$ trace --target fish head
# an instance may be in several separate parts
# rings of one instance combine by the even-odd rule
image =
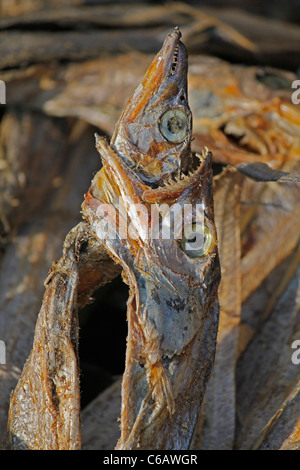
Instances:
[[[187,62],[188,56],[186,48],[180,40],[181,34],[178,28],[175,28],[166,38],[161,49],[151,64],[142,81],[129,100],[123,111],[111,140],[111,147],[130,165],[136,168],[143,180],[154,184],[164,180],[168,177],[187,167],[190,154],[190,143],[192,131],[192,115],[188,104],[187,87]]]

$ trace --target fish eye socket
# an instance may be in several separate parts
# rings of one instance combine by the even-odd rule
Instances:
[[[160,131],[164,138],[170,142],[175,143],[179,143],[185,140],[188,134],[188,116],[186,112],[182,109],[178,108],[174,108],[169,110],[163,114],[160,120],[159,127],[160,125]]]
[[[211,252],[214,247],[216,243],[215,231],[212,227],[208,227],[207,223],[201,223],[197,222],[191,224],[184,229],[184,234],[181,240],[180,245],[181,249],[191,258],[200,258],[206,256]]]

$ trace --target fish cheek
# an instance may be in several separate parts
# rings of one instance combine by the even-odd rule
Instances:
[[[163,285],[152,280],[140,273],[136,273],[136,277],[140,304],[139,315],[139,321],[143,330],[143,334],[145,339],[145,350],[149,351],[147,358],[150,364],[162,359],[163,356],[173,357],[176,354],[181,352],[184,343],[189,342],[188,334],[190,334],[189,327],[186,323],[192,324],[193,322],[186,322],[186,313],[187,306],[185,300],[171,291]],[[183,328],[187,325],[187,329]]]
[[[158,144],[163,140],[158,130],[157,122],[147,122],[139,121],[128,125],[128,132],[130,139],[135,146],[142,152],[147,155],[155,158],[157,156],[151,149],[153,145]]]
[[[184,298],[177,296],[171,296],[169,292],[162,300],[162,304],[164,317],[165,331],[164,339],[161,346],[164,355],[172,358],[173,356],[182,354],[185,348],[190,342],[201,325],[201,316],[202,308],[196,297],[190,297]]]

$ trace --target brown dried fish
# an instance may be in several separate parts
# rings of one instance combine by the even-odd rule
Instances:
[[[119,267],[112,263],[106,252],[85,223],[81,223],[69,232],[65,240],[63,256],[58,262],[54,263],[45,282],[46,290],[36,326],[34,344],[19,381],[11,396],[8,427],[8,447],[15,449],[52,449],[71,450],[81,448],[80,427],[80,391],[79,386],[77,309],[88,301],[93,291],[120,273]]]
[[[185,48],[179,40],[180,34],[176,29],[166,40],[160,52],[150,66],[143,81],[125,107],[109,146],[103,139],[98,139],[97,146],[102,158],[103,168],[95,177],[83,206],[83,212],[99,237],[104,239],[108,252],[121,264],[130,287],[128,306],[128,332],[126,362],[122,390],[121,435],[117,449],[188,449],[191,443],[196,419],[213,361],[218,318],[217,291],[219,280],[219,266],[213,224],[211,157],[208,153],[199,158],[196,167],[192,170],[193,159],[190,151],[191,119],[187,98],[186,66],[187,58]],[[188,249],[184,238],[180,245],[175,234],[165,238],[152,235],[153,214],[151,205],[165,204],[170,212],[174,204],[182,210],[187,205],[193,206],[190,218],[186,222],[193,230],[193,236],[204,236],[204,245],[200,244],[198,250]],[[118,232],[125,226],[128,213],[132,231],[126,239],[120,234],[116,237],[101,228],[100,206],[118,209]],[[135,208],[143,206],[151,215],[151,219]],[[113,218],[109,224],[113,228]],[[199,213],[195,212],[198,203]]]
[[[226,214],[219,204],[224,190],[239,181],[238,192],[242,189],[241,202],[235,201],[236,212],[231,226],[237,242],[240,222],[241,242],[231,245],[232,230],[218,227],[221,238],[221,262],[224,267],[227,258],[235,288],[233,316],[228,319],[227,308],[234,294],[226,289],[227,278],[221,285],[219,293],[221,299],[221,316],[216,367],[202,411],[206,421],[199,420],[197,430],[193,437],[193,445],[211,448],[251,447],[258,448],[297,448],[297,381],[283,382],[284,393],[271,400],[261,421],[252,416],[246,403],[247,387],[241,388],[242,379],[254,353],[249,339],[256,340],[258,363],[264,343],[259,340],[263,322],[270,316],[270,321],[277,317],[277,302],[283,310],[286,304],[285,291],[297,268],[297,257],[286,267],[280,265],[294,251],[299,235],[299,190],[297,185],[288,183],[258,183],[240,180],[241,176],[232,171],[232,182],[228,172],[222,175],[216,185],[216,219],[226,221]],[[275,178],[281,173],[299,173],[299,109],[290,102],[292,74],[268,68],[232,66],[216,58],[192,57],[189,75],[190,80],[189,95],[194,118],[194,130],[196,138],[193,144],[194,150],[201,149],[205,143],[213,150],[216,161],[234,165],[241,162],[266,162],[278,169]],[[20,103],[22,93],[22,106],[30,104],[57,116],[79,116],[110,133],[126,96],[131,92],[133,83],[149,62],[149,57],[132,53],[114,57],[114,63],[104,57],[86,63],[45,67],[38,65],[23,71],[7,71],[5,76],[14,84],[12,102]],[[257,376],[255,383],[249,378],[256,401],[255,413],[264,406],[259,394],[260,383],[267,370],[267,366],[254,368]],[[90,285],[96,271],[91,267],[78,277],[92,289],[82,297],[87,300],[98,284]],[[234,382],[238,373],[238,427],[237,442],[233,444],[236,411]],[[118,93],[112,95],[111,80],[103,81],[99,88],[99,74],[104,75],[106,67],[108,79],[113,75]],[[55,410],[57,422],[61,425],[62,436],[71,435],[59,410]],[[230,352],[226,372],[230,380],[226,381],[219,352]],[[3,220],[15,220],[16,207],[11,211],[10,205],[5,208]],[[263,298],[264,306],[268,295],[270,299],[258,319],[257,306]],[[226,398],[229,407],[221,406],[220,390],[227,389]],[[240,317],[240,292],[244,303],[242,311],[247,311],[247,321]],[[291,366],[288,352],[282,361],[282,370]],[[282,280],[274,282],[272,275],[275,269],[280,270]],[[285,431],[294,409],[294,414],[289,436]],[[190,45],[198,33],[191,28],[189,40]],[[267,178],[274,178],[268,166],[263,172]],[[269,282],[269,288],[261,292],[264,280]],[[11,418],[12,428],[19,429],[18,422]],[[247,432],[251,427],[252,441],[247,441]],[[236,360],[244,352],[239,365],[236,370]],[[83,254],[75,250],[77,262]],[[31,446],[27,431],[23,437]],[[236,264],[236,269],[230,263],[230,255]],[[291,304],[296,291],[291,289]],[[229,431],[226,435],[226,423],[230,423]],[[74,445],[79,446],[78,434]],[[82,80],[82,76],[87,77],[88,84]],[[267,383],[264,392],[270,393]],[[250,171],[258,167],[249,165]],[[41,438],[38,445],[44,446]],[[263,176],[259,168],[259,179]],[[276,381],[276,373],[271,382]],[[28,376],[23,383],[27,384]]]
[[[110,146],[102,139],[96,140],[103,162],[103,168],[94,178],[83,207],[83,213],[101,240],[98,257],[105,263],[104,246],[112,258],[123,266],[125,280],[130,283],[130,295],[128,303],[128,320],[129,326],[126,365],[123,381],[122,399],[121,436],[118,447],[123,449],[146,448],[188,449],[190,445],[198,412],[214,358],[218,314],[217,291],[219,280],[219,266],[213,215],[211,156],[208,151],[194,160],[190,151],[191,117],[187,99],[187,53],[180,39],[179,29],[175,29],[166,39],[162,48],[150,67],[142,83],[126,106],[118,124]],[[80,252],[89,239],[85,227],[71,232],[65,242],[63,257],[52,269],[46,283],[47,288],[37,324],[33,348],[11,400],[9,423],[10,440],[12,447],[25,445],[30,448],[76,448],[80,447],[76,324],[77,294],[80,300]],[[167,204],[170,210],[174,201],[182,210],[186,204],[193,207],[185,221],[192,230],[192,241],[184,237],[179,245],[176,234],[168,238],[143,237],[144,230],[149,231],[148,223],[136,210],[137,205]],[[126,239],[115,232],[112,238],[107,234],[102,238],[98,210],[101,205],[111,209],[118,208],[118,229],[122,228],[124,216],[130,215],[131,231]],[[90,278],[85,272],[82,283],[91,291],[92,287],[85,280]],[[95,272],[93,255],[85,258]],[[195,233],[202,240],[199,245],[193,246]],[[102,274],[100,278],[105,282],[110,279]],[[94,285],[101,285],[99,279],[94,279]],[[30,421],[26,420],[26,412],[30,413]]]

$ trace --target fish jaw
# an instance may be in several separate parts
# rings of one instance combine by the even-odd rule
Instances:
[[[207,256],[192,259],[180,248],[180,240],[169,238],[165,239],[147,238],[143,230],[150,222],[152,205],[156,206],[155,197],[159,198],[159,203],[172,207],[163,188],[156,191],[144,185],[131,169],[127,168],[124,160],[101,138],[97,143],[103,159],[103,168],[95,177],[83,207],[83,212],[115,261],[123,266],[123,279],[129,284],[130,292],[127,307],[128,332],[126,362],[122,388],[121,435],[117,449],[188,449],[192,438],[194,426],[205,388],[213,364],[218,323],[217,291],[220,278],[220,268],[216,241]],[[193,176],[177,189],[177,203],[182,205],[199,203],[201,212],[197,215],[213,227],[213,215],[211,154],[208,153]],[[114,237],[101,233],[97,211],[101,204],[114,208],[118,216],[116,228],[118,235]],[[126,217],[131,228],[130,236],[122,238],[122,227],[126,226]],[[136,206],[147,208],[146,214],[135,212]],[[144,202],[144,193],[150,198],[151,202]],[[112,219],[109,227],[114,226]],[[194,217],[194,212],[189,216]]]
[[[159,183],[172,174],[178,173],[181,169],[185,170],[189,163],[190,153],[190,142],[192,130],[192,115],[188,104],[187,85],[187,62],[188,56],[185,46],[180,40],[181,32],[176,28],[166,38],[162,47],[150,66],[144,78],[127,103],[117,125],[111,140],[111,146],[127,163],[134,167],[144,181],[152,183]],[[187,120],[186,124],[187,130],[185,140],[176,144],[166,141],[160,130],[161,117],[169,110],[176,108],[185,113]]]

